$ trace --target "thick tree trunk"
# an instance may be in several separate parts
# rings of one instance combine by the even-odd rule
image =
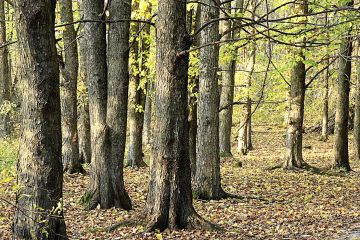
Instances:
[[[63,168],[61,160],[61,127],[59,81],[59,73],[55,43],[55,34],[54,30],[56,1],[44,0],[16,0],[18,38],[21,51],[22,81],[22,94],[21,115],[22,121],[18,163],[17,168],[17,183],[20,187],[16,196],[16,213],[14,218],[13,239],[42,239],[50,240],[67,239],[62,210],[62,200]]]
[[[346,35],[343,39],[340,47],[339,62],[339,72],[337,84],[337,99],[336,104],[335,127],[335,132],[334,155],[334,168],[341,168],[349,171],[351,170],[349,161],[348,144],[348,132],[349,110],[349,94],[350,90],[351,70],[352,42],[351,32],[351,28],[345,33]],[[348,2],[348,6],[353,6],[353,1]]]
[[[305,166],[306,164],[303,159],[302,152],[303,127],[304,111],[305,87],[306,72],[304,60],[305,58],[304,54],[305,46],[295,51],[295,58],[298,59],[295,64],[292,70],[291,81],[289,100],[290,105],[289,108],[286,137],[286,152],[284,166],[282,166],[286,169],[301,168]],[[298,0],[295,4],[294,8],[294,12],[306,15],[308,14],[308,4],[307,0]],[[306,23],[305,19],[302,23]]]
[[[77,80],[79,63],[78,58],[78,53],[75,28],[74,25],[68,25],[64,27],[63,36],[65,59],[65,63],[60,63],[61,75],[61,86],[60,90],[61,100],[62,130],[62,155],[64,170],[70,173],[84,173],[85,171],[82,166],[80,161],[79,154],[78,134],[77,127]],[[62,23],[69,23],[73,22],[72,0],[60,0],[60,10]]]
[[[9,61],[8,56],[9,58],[9,52],[7,47],[2,47],[4,48],[0,48],[0,137],[7,137],[10,133],[10,128],[9,117],[8,113],[1,111],[1,106],[7,103],[10,99],[10,89],[11,83],[10,70]],[[6,35],[6,24],[4,0],[0,0],[0,46],[5,44],[7,42]]]
[[[217,45],[212,45],[200,49],[199,93],[197,114],[198,116],[197,141],[197,152],[196,173],[194,191],[197,198],[206,199],[219,199],[224,197],[225,193],[221,187],[220,168],[219,141],[219,93],[217,73],[219,56],[219,49]],[[204,0],[201,9],[201,21],[203,25],[213,19],[219,18],[219,10],[215,5],[220,3],[210,0]],[[210,25],[201,32],[200,45],[214,42],[219,40],[219,24],[217,21]]]
[[[159,4],[157,24],[157,79],[155,103],[156,109],[154,121],[155,123],[153,149],[151,158],[150,175],[151,176],[146,206],[148,219],[148,229],[152,230],[159,229],[159,230],[179,228],[186,228],[209,227],[209,224],[204,221],[195,211],[192,205],[191,178],[188,148],[187,99],[187,87],[188,81],[187,77],[189,58],[188,54],[178,54],[181,52],[188,49],[190,44],[190,39],[186,31],[186,2],[174,0],[160,0]]]
[[[235,60],[231,59],[221,64],[221,86],[220,103],[220,107],[225,106],[230,106],[219,113],[219,140],[220,156],[231,156],[231,135],[232,125],[233,105],[232,107],[234,96],[235,72]],[[231,27],[231,21],[223,21],[220,29],[221,33],[228,31]],[[225,41],[232,38],[231,34],[227,34],[221,39]],[[231,2],[228,2],[222,5],[225,8],[231,8]],[[226,17],[225,13],[221,13],[221,17]],[[225,55],[229,53],[224,52]]]
[[[80,52],[79,63],[78,90],[78,125],[79,147],[79,158],[81,163],[91,163],[91,153],[90,120],[89,111],[88,88],[87,86],[88,82],[87,78],[86,57],[86,39],[87,38],[83,37],[79,39],[79,46]]]
[[[123,174],[124,156],[126,139],[128,100],[129,72],[129,46],[130,24],[128,21],[115,24],[110,24],[108,39],[109,43],[108,50],[108,81],[107,122],[109,129],[110,152],[108,161],[107,170],[111,177],[110,185],[113,201],[111,205],[128,210],[132,208],[131,201],[125,189]],[[111,0],[109,7],[109,20],[126,19],[131,19],[131,0]]]
[[[135,168],[143,167],[147,166],[143,159],[143,154],[142,137],[144,118],[145,98],[145,89],[141,88],[140,84],[141,78],[142,67],[141,63],[142,57],[141,55],[142,51],[140,43],[140,39],[138,37],[135,41],[132,47],[134,62],[132,68],[133,73],[131,78],[129,90],[129,131],[129,147],[128,160],[126,165]],[[140,23],[134,23],[133,33],[136,34],[140,29]],[[135,12],[139,8],[139,4],[140,3],[136,2],[133,7]]]
[[[99,204],[102,209],[107,209],[115,206],[119,208],[131,209],[131,201],[125,190],[123,178],[123,166],[126,130],[127,103],[128,83],[129,78],[128,74],[129,22],[113,24],[110,24],[108,42],[109,40],[109,53],[108,57],[109,65],[107,70],[106,57],[106,27],[104,23],[93,22],[85,23],[85,27],[87,54],[87,75],[89,86],[89,100],[91,131],[91,145],[92,151],[91,158],[90,186],[87,193],[83,196],[83,200],[87,205],[87,209],[93,209]],[[88,0],[84,0],[84,18],[86,19],[99,21],[104,19],[105,15],[104,11],[104,3],[100,1]],[[130,18],[131,2],[127,1],[113,0],[109,7],[109,18],[112,20],[123,18]],[[107,72],[109,81],[107,83]]]

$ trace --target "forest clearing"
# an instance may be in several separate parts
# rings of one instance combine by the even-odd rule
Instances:
[[[359,218],[360,214],[360,197],[358,193],[360,189],[360,164],[352,161],[353,173],[337,173],[325,170],[331,165],[333,137],[327,142],[318,141],[318,135],[305,135],[304,144],[312,148],[304,150],[304,157],[310,165],[323,170],[321,171],[301,170],[294,172],[289,172],[281,169],[269,170],[282,162],[284,145],[283,136],[284,128],[275,127],[254,127],[254,144],[257,148],[245,157],[241,157],[243,167],[238,166],[238,157],[222,159],[222,167],[223,185],[227,192],[238,195],[240,199],[232,198],[216,201],[194,201],[195,209],[206,219],[218,224],[223,230],[212,232],[200,230],[157,233],[145,233],[145,227],[137,215],[143,209],[147,190],[148,172],[147,168],[137,169],[125,168],[125,176],[127,189],[134,203],[134,210],[129,212],[113,209],[105,211],[98,209],[88,212],[83,209],[79,201],[88,183],[88,176],[66,174],[64,180],[65,218],[67,226],[67,232],[70,239],[222,239],[342,239],[346,239],[353,230],[357,230],[360,226]],[[14,208],[5,203],[1,202],[0,229],[2,239],[10,239],[11,234],[10,229]],[[1,193],[0,198],[14,199],[14,193],[11,189],[12,184],[2,182],[1,187],[8,190],[7,194]],[[120,226],[108,233],[110,227],[131,219],[136,221],[129,221],[128,226]],[[1,161],[5,156],[0,156]]]

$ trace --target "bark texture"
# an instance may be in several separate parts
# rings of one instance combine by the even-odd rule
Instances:
[[[126,191],[123,176],[124,155],[126,139],[128,100],[129,72],[129,42],[130,22],[119,22],[118,24],[109,24],[108,47],[108,85],[107,116],[107,124],[109,128],[109,134],[110,148],[107,167],[107,175],[111,175],[111,180],[108,184],[112,198],[110,207],[114,206],[128,210],[132,208],[131,200]],[[131,0],[111,0],[109,7],[109,20],[124,19],[131,19]]]
[[[220,156],[231,156],[231,133],[232,125],[233,105],[234,95],[235,73],[235,60],[231,59],[221,64],[221,87],[220,102],[220,106],[230,106],[219,113],[219,140]],[[222,33],[228,31],[232,26],[230,19],[229,21],[223,21],[220,30]],[[221,39],[225,41],[232,38],[232,34],[227,34]],[[222,5],[226,8],[231,8],[231,2],[228,2]],[[223,12],[220,17],[227,17]],[[224,52],[224,54],[230,54],[228,53]]]
[[[346,34],[342,41],[340,48],[339,65],[339,73],[337,83],[337,99],[336,104],[335,127],[334,157],[334,168],[344,169],[347,171],[351,170],[349,161],[348,142],[348,132],[349,110],[349,94],[350,90],[351,70],[351,59],[353,47],[352,46],[351,28],[344,34]],[[349,0],[348,6],[353,6],[354,2]]]
[[[225,194],[221,187],[220,170],[219,139],[219,93],[217,72],[219,56],[219,49],[217,45],[212,45],[200,49],[199,93],[197,114],[198,116],[197,141],[197,152],[196,173],[194,190],[196,198],[205,199],[221,199]],[[219,18],[219,9],[215,6],[220,3],[210,0],[204,0],[201,9],[201,23],[204,24],[214,19]],[[211,24],[201,32],[200,45],[202,45],[219,40],[219,24],[217,21]]]
[[[56,52],[54,27],[55,21],[55,0],[16,0],[17,29],[21,58],[22,99],[21,110],[21,132],[19,152],[19,159],[17,167],[17,183],[20,187],[16,196],[16,202],[17,208],[14,219],[13,234],[14,239],[67,239],[65,225],[63,217],[62,208],[58,208],[62,203],[63,168],[61,160],[61,126],[59,80],[59,71]]]
[[[8,47],[0,48],[0,107],[10,101],[11,78],[10,75],[9,54]],[[6,22],[4,0],[0,0],[0,46],[4,45],[7,42],[6,37]],[[0,111],[0,137],[7,137],[10,133],[10,128],[9,117],[8,113]]]
[[[80,55],[79,59],[78,84],[79,88],[78,93],[78,125],[79,153],[80,163],[91,163],[91,150],[90,123],[89,108],[88,89],[87,85],[88,85],[87,75],[86,60],[86,39],[87,38],[83,37],[79,39],[79,49]],[[85,32],[81,28],[81,33]]]
[[[64,170],[70,173],[84,173],[85,171],[82,166],[80,161],[79,154],[78,134],[77,125],[77,85],[78,69],[79,65],[77,43],[76,39],[77,35],[75,31],[74,25],[68,25],[64,27],[63,36],[65,59],[65,63],[61,62],[60,64],[61,74],[61,85],[60,92],[61,100],[62,134],[62,155]],[[73,15],[72,0],[60,0],[60,13],[62,23],[69,23],[73,22]]]
[[[306,72],[304,60],[305,60],[304,52],[305,50],[305,43],[304,46],[294,52],[295,59],[297,59],[292,70],[290,85],[289,102],[290,103],[288,115],[288,125],[286,135],[286,152],[284,166],[285,169],[301,168],[305,166],[306,164],[303,159],[302,152],[303,128],[304,110],[305,88],[305,84]],[[299,0],[295,2],[294,8],[294,12],[302,14],[306,16],[308,13],[308,4],[307,0]],[[306,20],[303,20],[303,23],[306,23]]]
[[[156,110],[154,118],[154,140],[151,158],[150,175],[150,182],[146,205],[148,221],[148,229],[152,230],[159,229],[159,230],[179,228],[192,228],[203,227],[210,224],[205,223],[195,211],[192,205],[192,201],[190,165],[188,151],[187,93],[188,76],[187,75],[189,58],[187,54],[178,55],[178,53],[188,49],[190,44],[190,39],[186,31],[186,2],[174,0],[160,0],[159,3],[157,25],[157,80],[155,102]]]
[[[357,60],[357,65],[356,63],[357,70],[356,74],[357,74],[356,78],[357,82],[356,80],[355,100],[355,107],[354,112],[355,110],[354,125],[354,141],[355,159],[358,161],[360,161],[360,61],[358,58]],[[359,47],[357,48],[358,52],[359,52]],[[358,41],[358,45],[360,42],[360,41]]]
[[[323,141],[327,141],[328,140],[328,136],[329,116],[329,84],[330,72],[329,67],[328,67],[325,72],[324,75],[324,91],[323,104],[322,121],[321,138]],[[328,25],[328,14],[325,14],[325,24]],[[328,59],[325,64],[328,66],[329,66],[330,63],[330,59]],[[328,39],[330,39],[328,32],[327,35]],[[327,57],[329,57],[329,55],[327,52]],[[329,51],[328,47],[327,50],[328,51]]]

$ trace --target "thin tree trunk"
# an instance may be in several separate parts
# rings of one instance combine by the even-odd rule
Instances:
[[[133,72],[130,83],[129,92],[129,133],[129,149],[127,165],[134,168],[145,167],[147,166],[143,159],[142,137],[144,116],[145,100],[145,89],[141,88],[140,84],[141,78],[142,67],[141,62],[141,53],[143,52],[140,45],[140,40],[138,37],[135,41],[132,47],[134,62],[132,68]],[[133,33],[136,34],[140,29],[140,23],[134,23]],[[133,6],[135,12],[139,7],[139,3],[137,2]]]
[[[86,39],[87,38],[83,37],[79,39],[79,49],[80,53],[79,62],[78,91],[78,125],[79,147],[79,158],[81,163],[91,163],[91,153],[90,120],[89,111],[88,86],[87,88],[88,82],[87,78],[86,57]],[[82,28],[82,34],[84,31]]]
[[[16,211],[14,219],[13,234],[13,239],[45,239],[50,240],[67,239],[62,209],[57,207],[62,205],[63,169],[61,158],[61,123],[59,81],[59,71],[56,52],[54,27],[55,23],[55,9],[56,1],[44,0],[16,0],[17,29],[21,56],[22,76],[22,93],[21,116],[22,121],[18,163],[17,168],[17,185],[21,186],[16,195]]]
[[[196,198],[205,199],[219,199],[225,197],[226,195],[221,186],[220,167],[219,142],[219,93],[217,73],[219,56],[219,49],[217,45],[212,45],[200,49],[200,62],[199,85],[199,93],[197,113],[198,115],[197,142],[197,152],[196,173],[194,190]],[[209,0],[204,0],[201,9],[201,21],[202,25],[214,19],[219,18],[219,9],[215,6],[220,2]],[[219,40],[219,24],[217,21],[211,24],[201,32],[200,44],[203,45],[210,42],[214,42]]]
[[[62,155],[64,170],[70,173],[84,173],[85,171],[82,166],[80,161],[79,154],[78,134],[77,127],[77,80],[79,63],[78,58],[78,53],[75,28],[74,25],[68,25],[64,27],[63,34],[65,62],[60,64],[61,74],[61,86],[60,90],[61,100],[62,126]],[[73,22],[72,0],[60,0],[60,13],[62,23],[69,23]]]
[[[1,106],[9,104],[10,98],[10,90],[11,80],[10,73],[9,58],[9,54],[8,47],[0,48],[0,137],[7,137],[10,133],[10,128],[9,115],[6,111],[2,111]],[[0,0],[0,46],[4,45],[7,41],[6,36],[6,22],[4,0]]]
[[[360,61],[358,58],[356,63],[357,71],[356,81],[355,100],[355,108],[354,127],[354,141],[355,159],[360,162]],[[357,41],[357,51],[359,54],[360,45],[360,41]]]
[[[187,228],[210,227],[195,211],[192,204],[191,179],[188,145],[187,101],[188,69],[189,58],[188,54],[178,55],[179,52],[189,49],[190,43],[190,38],[186,31],[186,2],[174,0],[160,0],[159,3],[157,25],[157,72],[157,79],[155,103],[156,108],[155,117],[154,138],[150,169],[150,182],[146,205],[148,222],[147,228],[151,230],[159,229],[160,230],[179,228]]]
[[[303,126],[304,112],[305,86],[306,70],[304,60],[305,43],[303,47],[295,51],[295,55],[294,57],[298,59],[295,64],[292,70],[290,92],[289,101],[290,103],[288,117],[288,125],[286,135],[286,151],[284,167],[285,169],[300,168],[304,167],[306,164],[303,159],[302,152]],[[295,4],[294,8],[294,12],[306,15],[308,14],[308,4],[307,0],[298,0]],[[302,22],[306,23],[307,19]]]
[[[328,135],[329,115],[329,84],[330,72],[329,68],[330,60],[329,58],[325,63],[328,67],[325,72],[324,75],[324,92],[323,103],[322,122],[321,140],[326,141],[328,140]],[[326,14],[325,17],[325,24],[328,25],[328,14]],[[327,47],[327,55],[325,56],[329,57],[329,50]],[[328,39],[330,38],[328,33],[327,35]]]
[[[351,70],[352,42],[351,32],[351,28],[345,32],[345,36],[342,41],[340,48],[339,65],[339,74],[337,84],[337,99],[336,104],[335,127],[335,132],[334,155],[334,168],[344,169],[347,171],[351,170],[349,161],[348,144],[348,133],[349,111],[349,94],[350,90]],[[353,6],[354,2],[353,1],[349,1],[347,6]]]
[[[235,60],[231,59],[221,64],[221,82],[220,107],[225,106],[230,106],[219,113],[219,140],[220,156],[231,156],[231,141],[232,125],[233,105],[234,96],[235,74]],[[223,21],[220,29],[221,33],[228,31],[232,27],[230,19],[229,21]],[[232,38],[232,34],[227,34],[221,39],[225,41]],[[228,2],[222,5],[225,8],[231,8],[231,2]],[[226,17],[225,13],[221,13],[221,17]],[[227,54],[226,52],[223,54]]]

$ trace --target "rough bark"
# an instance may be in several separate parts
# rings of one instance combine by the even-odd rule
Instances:
[[[132,53],[134,61],[132,68],[133,75],[132,73],[129,90],[129,148],[127,166],[135,168],[143,167],[147,166],[143,159],[143,153],[142,136],[144,119],[145,97],[145,90],[141,86],[141,74],[143,66],[142,63],[143,58],[141,53],[145,53],[141,47],[142,47],[141,43],[139,38],[135,40],[135,41],[132,47]],[[135,23],[133,29],[133,33],[136,34],[140,29],[140,23]],[[139,9],[139,4],[137,1],[133,6],[134,10]]]
[[[348,144],[348,132],[349,110],[349,94],[350,90],[351,70],[352,42],[351,32],[351,28],[347,31],[346,31],[340,47],[339,62],[339,73],[337,83],[337,99],[336,104],[335,127],[334,157],[334,161],[333,168],[344,169],[347,171],[351,170],[349,161]],[[348,6],[353,6],[353,1],[348,2]]]
[[[282,166],[286,169],[301,168],[307,165],[303,159],[302,152],[303,126],[304,112],[305,84],[306,72],[304,60],[305,58],[304,54],[305,46],[301,48],[294,51],[294,55],[297,60],[293,66],[290,84],[289,104],[290,104],[289,108],[288,117],[286,137],[286,152],[284,166]],[[298,0],[295,4],[294,8],[294,12],[306,15],[308,14],[308,4],[307,0]],[[306,20],[303,20],[303,23],[306,23]]]
[[[123,167],[126,127],[128,80],[128,71],[129,23],[124,23],[110,24],[109,29],[109,53],[108,57],[109,63],[109,69],[107,69],[106,56],[106,27],[104,23],[90,22],[85,24],[87,68],[87,75],[89,87],[89,100],[91,131],[91,146],[92,150],[91,157],[90,184],[88,192],[83,196],[83,200],[86,204],[88,209],[95,209],[99,203],[101,208],[104,209],[115,207],[127,209],[131,209],[131,201],[124,188],[123,173]],[[100,1],[90,0],[84,0],[84,18],[95,21],[104,20],[104,3]],[[131,2],[126,1],[112,0],[109,9],[109,16],[110,20],[122,18],[129,18],[129,13],[131,9]]]
[[[220,169],[219,140],[219,93],[217,72],[219,56],[219,49],[217,45],[212,45],[200,49],[200,62],[199,85],[199,93],[197,113],[198,117],[197,140],[197,151],[196,174],[195,178],[194,191],[196,197],[202,199],[218,199],[223,198],[225,194],[221,186]],[[219,18],[219,10],[215,5],[220,3],[210,0],[204,0],[201,9],[201,23],[204,24],[214,19]],[[210,42],[214,42],[219,40],[219,22],[211,24],[201,32],[200,46]]]
[[[82,166],[80,161],[79,154],[78,134],[77,127],[77,80],[79,63],[78,58],[78,53],[75,28],[74,25],[66,25],[63,30],[63,37],[64,47],[65,63],[61,62],[60,67],[61,72],[60,85],[62,127],[62,158],[64,167],[64,171],[71,173],[84,173],[85,171]],[[72,0],[60,0],[60,14],[62,23],[69,23],[73,22],[73,15]]]
[[[235,60],[231,59],[221,64],[221,87],[220,102],[220,106],[230,106],[219,113],[219,140],[220,156],[231,156],[231,133],[232,125],[233,105],[234,95],[235,73]],[[231,27],[231,21],[223,21],[220,28],[221,33],[228,31]],[[232,38],[232,34],[227,34],[221,39],[225,41]],[[231,2],[226,3],[222,5],[226,8],[231,8]],[[223,12],[220,17],[226,17]],[[229,53],[224,52],[225,55]]]
[[[113,200],[111,205],[128,210],[132,208],[130,197],[126,191],[123,176],[124,155],[126,139],[128,100],[129,72],[129,46],[130,24],[128,21],[115,24],[110,24],[108,39],[109,43],[108,50],[108,80],[107,123],[109,130],[109,134],[110,148],[107,169],[108,173],[111,177],[111,181],[109,184]],[[131,0],[111,0],[109,7],[109,20],[123,19],[131,19]]]
[[[87,38],[83,37],[79,39],[79,50],[80,54],[79,59],[78,84],[79,88],[78,95],[78,119],[79,153],[79,158],[81,163],[91,163],[91,150],[90,123],[89,108],[88,89],[87,85],[88,83],[87,79],[86,56],[86,39]],[[81,32],[83,35],[84,30],[81,28]],[[82,7],[82,1],[81,4]]]
[[[10,92],[11,80],[10,73],[9,58],[9,54],[8,47],[0,48],[0,107],[10,101]],[[4,45],[7,42],[6,37],[6,22],[5,11],[4,0],[0,0],[0,46]],[[9,117],[8,113],[0,111],[0,137],[7,137],[10,133],[10,128]]]
[[[156,109],[154,119],[154,138],[150,170],[150,182],[146,205],[148,222],[147,229],[152,230],[158,229],[161,230],[179,228],[190,228],[205,227],[209,226],[195,211],[192,205],[192,201],[190,165],[188,150],[187,94],[188,75],[187,77],[189,58],[188,54],[177,55],[179,53],[188,49],[190,44],[190,39],[186,31],[186,2],[174,0],[160,0],[159,3],[157,25],[157,35],[156,39],[157,43],[157,78],[155,102]]]
[[[62,205],[63,169],[61,158],[61,126],[59,80],[59,70],[57,62],[57,54],[55,44],[55,34],[54,29],[56,0],[16,0],[18,39],[20,48],[22,72],[21,81],[22,85],[21,124],[21,134],[19,148],[19,159],[17,167],[17,183],[20,187],[16,195],[16,211],[14,219],[13,234],[13,239],[42,239],[46,240],[67,239],[65,224],[63,217],[62,208],[58,207]]]

